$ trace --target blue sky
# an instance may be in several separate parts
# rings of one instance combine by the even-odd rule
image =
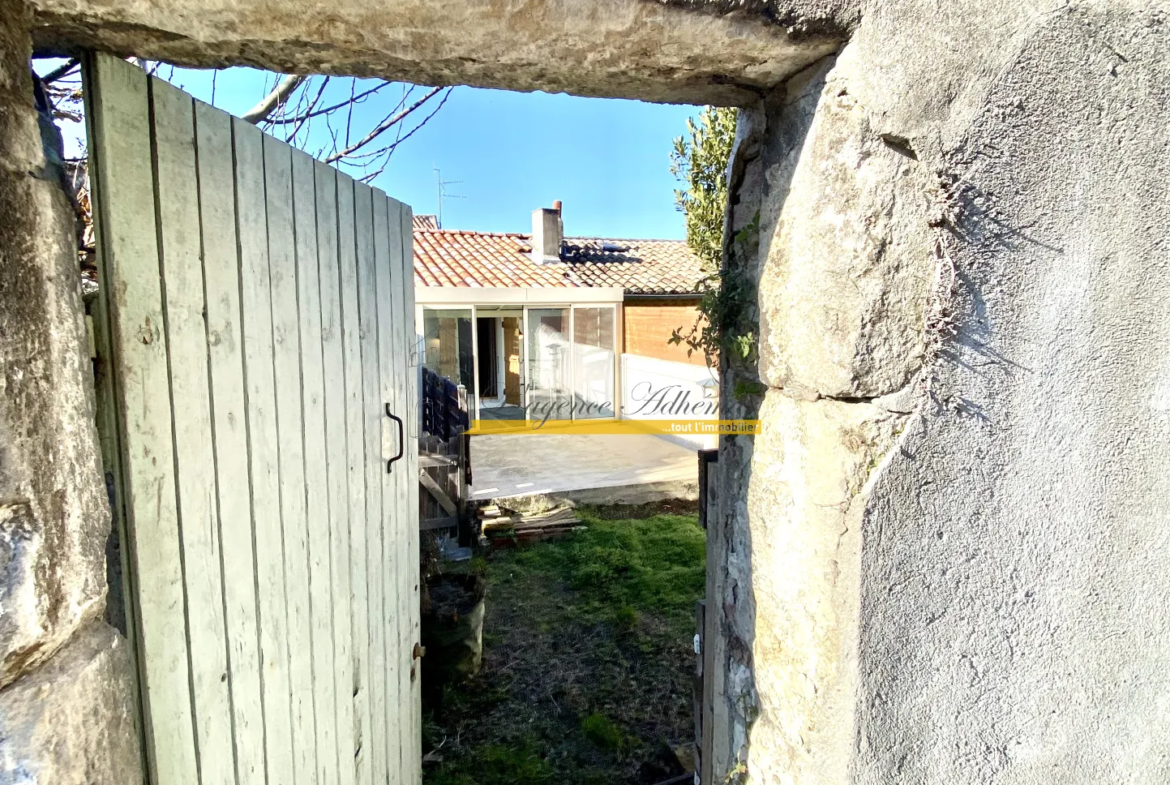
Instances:
[[[673,190],[678,184],[668,171],[672,139],[684,133],[686,118],[698,113],[698,108],[534,93],[529,94],[457,87],[445,105],[425,127],[400,146],[375,184],[391,195],[412,205],[418,214],[438,211],[437,168],[448,185],[443,207],[443,227],[487,231],[530,232],[532,210],[562,200],[566,234],[616,237],[684,239],[683,217],[674,206]],[[219,72],[214,81],[214,105],[237,114],[252,107],[276,77],[262,72],[240,68]],[[212,102],[212,72],[164,68],[160,73],[204,101]],[[356,108],[354,127],[368,128],[385,115],[386,105],[372,100]],[[395,104],[401,96],[403,87],[396,85],[376,98]],[[330,85],[348,92],[349,80],[336,80]],[[322,125],[313,127],[313,135],[328,133]],[[314,138],[306,149],[312,152],[319,139]]]

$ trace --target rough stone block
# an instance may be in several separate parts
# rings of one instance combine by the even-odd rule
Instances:
[[[769,190],[762,213],[778,215],[773,233],[764,244],[767,255],[760,282],[761,327],[760,358],[761,377],[770,385],[809,397],[873,397],[904,388],[923,361],[924,350],[924,319],[937,265],[934,232],[928,224],[933,179],[905,141],[881,136],[872,126],[866,110],[849,94],[843,81],[830,75],[824,85],[808,135],[781,148],[782,157],[768,163]],[[797,105],[785,109],[789,115],[802,109]]]
[[[88,625],[45,666],[0,691],[0,783],[7,785],[133,785],[143,780],[131,687],[129,645],[111,628],[98,620]]]
[[[98,456],[91,366],[87,355],[73,215],[59,183],[33,175],[44,171],[28,73],[29,38],[21,24],[26,18],[19,7],[0,16],[0,206],[0,378],[0,604],[0,686],[8,684],[52,655],[83,624],[100,613],[106,589],[105,544],[111,524]]]
[[[239,0],[229,3],[170,0],[83,3],[72,0],[36,0],[36,33],[38,46],[83,45],[110,51],[124,51],[180,64],[218,67],[235,60],[288,72],[377,76],[427,85],[454,84],[632,98],[666,102],[744,105],[809,63],[835,50],[861,7],[855,0],[798,0],[780,15],[760,1],[747,8],[738,0],[606,0],[602,2],[564,2],[560,0],[336,0],[326,6],[306,0],[288,0],[276,8],[264,0]]]
[[[741,633],[750,644],[758,716],[750,731],[750,770],[761,775],[760,782],[843,782],[851,755],[854,691],[857,675],[856,646],[859,625],[861,521],[869,479],[895,443],[906,419],[867,403],[796,400],[777,390],[770,390],[759,414],[764,430],[754,441],[747,505],[750,583],[739,588],[754,610],[752,622],[741,622]],[[792,780],[769,779],[769,772],[796,775]]]

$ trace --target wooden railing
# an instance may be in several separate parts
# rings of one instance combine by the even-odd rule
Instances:
[[[423,404],[419,443],[420,531],[458,530],[465,519],[470,479],[469,440],[466,430],[469,425],[466,388],[427,370],[423,370]]]
[[[709,769],[704,768],[704,761],[709,758],[713,696],[712,683],[708,675],[713,661],[708,645],[708,600],[712,601],[711,609],[718,608],[713,597],[697,601],[695,614],[696,632],[694,641],[695,665],[693,685],[693,697],[695,732],[696,772],[701,773],[694,781],[705,785],[710,778]],[[713,536],[708,523],[716,519],[715,502],[711,491],[716,479],[715,465],[718,461],[718,449],[698,450],[699,520],[709,539]],[[709,572],[714,566],[709,558],[712,551],[710,542],[707,549]]]

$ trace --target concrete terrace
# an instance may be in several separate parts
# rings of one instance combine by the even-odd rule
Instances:
[[[548,496],[569,498],[578,501],[649,501],[661,498],[693,497],[697,491],[697,457],[695,449],[659,436],[647,435],[583,435],[510,434],[474,436],[471,441],[472,489],[471,498],[476,501],[516,496]]]

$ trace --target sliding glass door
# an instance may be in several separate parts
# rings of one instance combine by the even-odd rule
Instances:
[[[479,418],[486,420],[525,420],[523,353],[523,308],[476,307],[476,343],[479,398]]]
[[[615,418],[616,330],[615,308],[611,306],[574,306],[572,310],[573,327],[572,360],[573,419]]]
[[[526,322],[525,327],[527,358],[527,418],[533,421],[566,420],[572,419],[570,309],[566,307],[531,307],[525,309]]]

